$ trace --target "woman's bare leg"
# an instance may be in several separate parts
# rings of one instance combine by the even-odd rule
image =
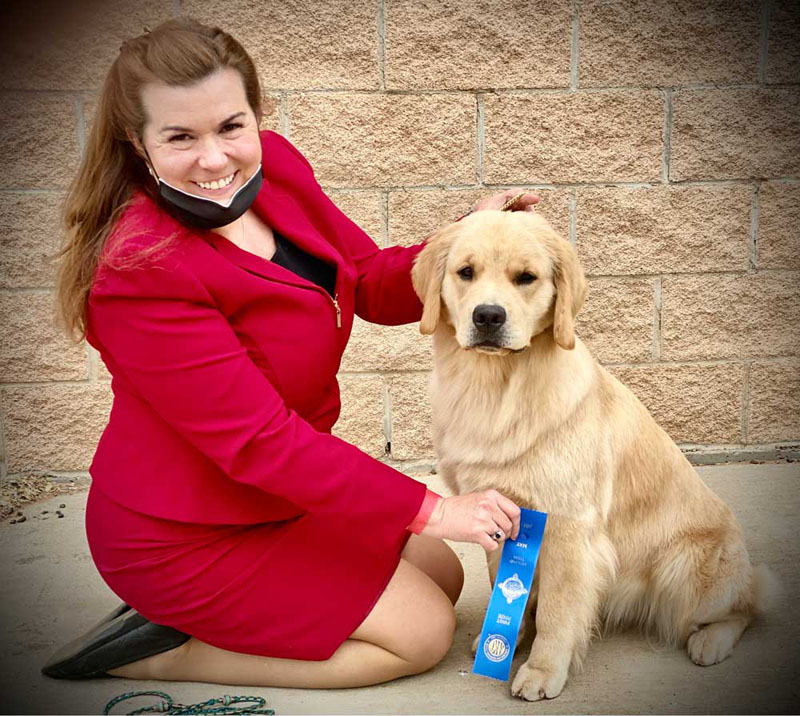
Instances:
[[[432,579],[405,559],[401,559],[396,571],[374,608],[347,641],[327,661],[303,661],[242,654],[217,648],[193,638],[175,649],[111,670],[109,674],[126,678],[174,681],[192,681],[247,686],[271,686],[309,688],[335,688],[363,686],[380,683],[430,669],[444,657],[450,647],[455,627],[455,616],[452,603]]]
[[[402,557],[429,576],[445,593],[455,606],[463,587],[464,579],[463,568],[459,559],[455,553],[444,540],[423,535],[412,535],[402,553]]]

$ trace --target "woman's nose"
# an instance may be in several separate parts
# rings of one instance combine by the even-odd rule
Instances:
[[[228,158],[220,142],[215,138],[211,138],[203,141],[199,147],[198,165],[203,169],[211,171],[225,168],[228,164]]]

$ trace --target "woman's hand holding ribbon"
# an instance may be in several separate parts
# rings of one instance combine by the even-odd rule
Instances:
[[[421,534],[458,541],[478,543],[489,553],[498,548],[503,540],[509,537],[515,540],[518,535],[520,524],[520,510],[518,506],[496,490],[492,489],[440,499]]]

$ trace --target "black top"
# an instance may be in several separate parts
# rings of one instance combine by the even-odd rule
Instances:
[[[285,237],[273,229],[273,234],[276,246],[276,250],[271,261],[318,285],[334,297],[336,274],[336,268],[309,254],[292,243]]]

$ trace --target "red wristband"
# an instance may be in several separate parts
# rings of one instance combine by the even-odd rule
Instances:
[[[440,495],[428,489],[419,511],[413,521],[406,527],[409,531],[415,534],[420,534],[426,525],[439,500],[442,499]]]

